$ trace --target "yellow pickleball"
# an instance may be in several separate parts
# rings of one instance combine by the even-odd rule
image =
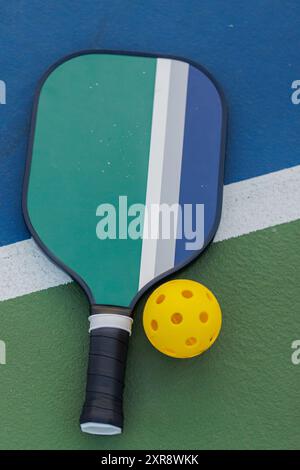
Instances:
[[[146,303],[143,315],[143,324],[146,335],[153,346],[161,352],[169,356],[177,358],[190,358],[200,354],[210,348],[217,338],[220,332],[222,321],[222,316],[219,304],[213,293],[205,286],[195,281],[189,280],[172,280],[161,285],[151,294]]]

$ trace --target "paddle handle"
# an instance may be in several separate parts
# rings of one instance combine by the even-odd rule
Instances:
[[[106,435],[118,434],[122,432],[123,424],[123,394],[128,342],[131,330],[132,319],[128,316],[117,314],[108,314],[102,313],[89,316],[90,324],[90,345],[87,375],[86,396],[80,420],[81,431],[88,433]]]

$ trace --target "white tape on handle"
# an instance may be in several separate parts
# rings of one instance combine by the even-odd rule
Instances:
[[[103,328],[114,328],[121,329],[127,331],[131,336],[131,332],[133,320],[132,318],[124,315],[116,314],[108,314],[103,313],[99,314],[95,314],[90,316],[89,317],[90,324],[89,331],[90,332],[96,329]]]

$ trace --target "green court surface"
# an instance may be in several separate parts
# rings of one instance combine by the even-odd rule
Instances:
[[[187,360],[176,360],[162,355],[152,348],[142,331],[141,314],[147,294],[136,308],[134,329],[129,352],[125,394],[125,427],[122,436],[105,437],[86,435],[79,431],[79,417],[84,396],[88,342],[88,303],[80,288],[73,283],[10,300],[1,303],[1,336],[7,344],[7,364],[0,368],[0,448],[5,449],[94,449],[291,449],[300,446],[300,412],[299,401],[300,367],[291,363],[291,343],[300,337],[299,315],[300,293],[299,265],[300,261],[299,242],[300,220],[211,245],[204,255],[177,276],[198,280],[213,290],[221,305],[223,313],[223,327],[219,338],[213,348],[202,356]]]

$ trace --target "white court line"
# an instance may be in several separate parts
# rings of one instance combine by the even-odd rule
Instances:
[[[300,165],[294,167],[224,186],[224,197],[221,223],[214,241],[217,242],[249,233],[266,228],[300,219]],[[45,257],[32,239],[0,247],[0,300],[6,300],[60,285],[68,283],[71,279]]]
[[[250,233],[255,231],[296,220],[300,218],[300,165],[293,167],[224,186],[222,215],[220,225],[214,240],[216,242]]]
[[[8,245],[0,248],[0,300],[6,300],[35,292],[70,282],[71,278],[67,275],[55,265],[45,256],[32,239],[27,240]]]

